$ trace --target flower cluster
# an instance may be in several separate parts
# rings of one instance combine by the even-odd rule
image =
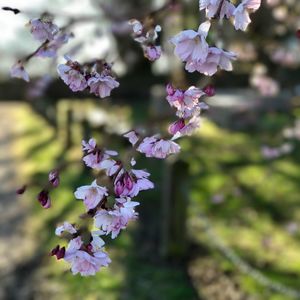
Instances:
[[[149,29],[143,24],[139,21],[135,19],[133,19],[129,21],[129,23],[132,27],[132,33],[134,40],[138,42],[141,46],[144,52],[144,56],[150,61],[154,61],[160,58],[161,54],[161,47],[155,44],[158,37],[158,32],[162,31],[161,30],[161,28],[158,24],[154,27],[150,27]]]
[[[174,52],[182,61],[186,63],[185,68],[188,72],[193,72],[197,71],[206,75],[211,76],[217,72],[218,68],[228,71],[232,71],[232,60],[236,60],[236,54],[232,52],[228,52],[216,47],[209,47],[209,46],[206,40],[208,32],[210,28],[211,24],[209,21],[207,21],[199,25],[198,31],[190,30],[185,30],[181,32],[172,38],[171,41],[175,46]]]
[[[200,125],[200,114],[203,109],[207,109],[209,107],[203,102],[198,101],[203,96],[208,94],[205,91],[198,88],[192,86],[186,90],[176,89],[170,84],[168,84],[166,89],[167,93],[167,97],[166,98],[170,106],[176,108],[176,115],[179,119],[173,123],[169,127],[169,133],[173,135],[173,140],[182,136],[187,135],[191,135]]]
[[[68,222],[64,222],[64,224],[56,228],[55,234],[61,237],[64,232],[68,233],[71,237],[68,244],[67,249],[58,245],[51,251],[50,255],[55,256],[58,260],[63,259],[71,265],[71,270],[74,275],[79,273],[83,276],[88,276],[95,275],[99,271],[101,267],[107,267],[111,261],[104,249],[104,242],[100,236],[102,232],[96,231],[92,231],[90,234],[90,239],[87,241],[85,241],[75,227]]]
[[[52,16],[44,15],[40,18],[36,18],[29,21],[28,25],[31,33],[34,39],[42,43],[37,50],[23,59],[18,61],[11,69],[11,77],[19,78],[29,82],[29,77],[28,73],[24,70],[24,64],[29,61],[33,57],[50,58],[54,58],[57,56],[57,52],[63,45],[67,43],[72,36],[70,33],[66,33],[62,30],[56,25],[52,21]]]
[[[77,61],[73,61],[68,57],[66,57],[67,63],[58,65],[57,70],[59,75],[64,82],[73,92],[82,91],[89,87],[90,92],[101,98],[110,96],[112,89],[119,87],[119,82],[116,81],[112,74],[111,67],[110,65],[101,61],[97,61],[90,67],[87,65],[80,65]],[[100,69],[100,71],[97,70]]]
[[[199,7],[200,11],[206,9],[206,15],[209,19],[214,18],[218,18],[221,20],[225,18],[230,19],[228,18],[233,18],[234,25],[236,30],[241,30],[245,31],[250,23],[251,21],[249,14],[258,10],[261,4],[261,0],[244,0],[236,7],[228,0],[199,0]]]
[[[129,167],[126,168],[122,162],[114,160],[111,156],[118,156],[117,152],[107,150],[103,150],[98,147],[94,139],[82,142],[84,154],[83,160],[87,166],[97,170],[103,170],[110,181],[110,185],[106,186],[99,186],[96,179],[89,185],[78,187],[74,194],[75,198],[83,201],[87,214],[92,217],[94,226],[98,230],[90,232],[90,240],[84,243],[82,238],[71,224],[67,222],[56,228],[56,234],[60,236],[65,231],[73,235],[69,243],[67,248],[58,246],[52,250],[51,254],[59,259],[62,258],[71,264],[71,270],[73,274],[79,273],[83,276],[94,275],[102,266],[106,266],[111,262],[103,248],[104,242],[100,236],[111,235],[112,240],[118,236],[121,230],[126,229],[129,222],[136,219],[138,215],[135,211],[135,207],[140,203],[132,200],[132,198],[137,196],[139,192],[144,190],[153,189],[155,185],[147,178],[151,175],[143,170],[132,169],[136,162],[132,159]]]

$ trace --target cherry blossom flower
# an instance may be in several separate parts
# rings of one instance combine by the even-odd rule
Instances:
[[[249,14],[249,10],[250,11],[254,12],[255,11],[259,8],[261,4],[261,0],[243,0],[237,7],[234,12],[234,25],[236,30],[241,30],[245,31],[250,23],[251,21]]]
[[[206,9],[206,15],[209,19],[217,17],[218,18],[222,20],[222,19],[226,17],[227,19],[231,17],[232,16],[235,9],[235,7],[230,1],[224,0],[199,0],[199,9],[200,11]]]
[[[82,141],[82,146],[83,150],[86,154],[83,158],[83,160],[87,166],[92,168],[94,169],[105,170],[107,175],[111,176],[118,170],[119,166],[117,162],[111,158],[111,156],[115,156],[119,154],[115,151],[109,150],[102,150],[98,148],[95,140],[91,138],[88,142],[84,141]]]
[[[90,92],[93,93],[101,98],[107,97],[110,96],[112,90],[115,88],[119,87],[119,82],[118,82],[111,76],[103,74],[101,76],[99,73],[95,73],[88,81],[87,83],[90,88]]]
[[[129,140],[129,141],[133,146],[138,142],[139,138],[136,132],[134,131],[135,130],[131,131],[123,135],[123,136]]]
[[[63,34],[59,34],[55,35],[54,39],[45,44],[44,46],[39,49],[35,55],[35,56],[40,57],[48,57],[53,58],[57,56],[57,52],[59,48],[60,48],[69,41],[69,40],[72,35],[71,34],[61,33]]]
[[[83,91],[87,86],[87,82],[85,77],[83,73],[81,72],[79,64],[70,60],[66,64],[62,64],[58,65],[57,70],[59,75],[66,85],[68,85],[71,90],[75,92],[79,91]]]
[[[125,171],[123,168],[118,174],[114,182],[115,192],[118,197],[129,197],[131,198],[137,196],[140,191],[154,188],[154,184],[147,178],[151,175],[147,172],[142,170],[136,170],[132,169],[131,171]]]
[[[71,234],[73,234],[77,233],[77,231],[73,225],[72,225],[68,222],[64,222],[63,225],[59,226],[56,228],[55,233],[57,236],[61,236],[63,232],[67,232]]]
[[[180,152],[180,146],[174,142],[170,140],[159,139],[154,136],[150,137],[148,137],[144,138],[142,142],[137,149],[140,153],[144,153],[147,157],[152,157],[156,158],[163,159],[170,155],[171,154],[175,154]]]
[[[50,41],[53,40],[55,35],[59,30],[58,26],[54,24],[50,21],[46,21],[39,19],[33,19],[29,21],[30,30],[34,38],[35,39],[41,42],[48,40]]]
[[[211,76],[217,72],[218,68],[228,71],[232,71],[233,67],[232,66],[232,60],[236,60],[236,54],[232,52],[228,52],[218,48],[214,47],[210,47],[208,51],[208,54],[205,62],[204,63],[200,63],[192,60],[188,61],[185,68],[188,72],[192,72],[197,71],[207,76]]]
[[[140,203],[132,201],[128,198],[126,199],[116,199],[117,203],[113,210],[99,210],[96,214],[94,218],[95,222],[95,227],[101,229],[102,233],[107,235],[111,234],[111,238],[114,239],[119,235],[120,231],[126,228],[129,222],[129,221],[137,219],[137,214],[134,209]]]
[[[186,62],[188,61],[198,63],[204,63],[208,54],[208,45],[206,39],[210,26],[210,22],[206,21],[199,26],[198,31],[190,30],[186,30],[181,32],[171,39],[171,41],[175,46],[174,52],[182,61]]]
[[[50,193],[46,190],[43,190],[38,194],[37,199],[39,201],[43,208],[47,209],[51,207],[51,200],[49,194]]]
[[[190,135],[195,132],[194,131],[200,127],[200,117],[198,116],[193,116],[187,123],[183,120],[185,119],[180,119],[169,126],[169,133],[173,135],[172,141],[180,137],[187,135]]]
[[[152,45],[144,47],[144,56],[148,59],[153,62],[154,61],[160,58],[162,51],[160,46],[155,46]]]
[[[82,276],[89,276],[94,275],[98,272],[100,268],[104,266],[108,266],[111,261],[106,252],[103,251],[101,247],[104,245],[104,242],[99,245],[91,243],[87,245],[84,245],[80,236],[71,240],[69,243],[68,247],[65,252],[64,260],[71,264],[71,272],[75,275],[79,273]]]
[[[79,187],[75,192],[74,194],[77,199],[82,199],[86,207],[87,211],[92,209],[96,207],[103,199],[106,196],[108,196],[107,189],[104,187],[97,185],[97,184],[96,180],[94,180],[91,185],[83,186]]]
[[[11,77],[19,78],[25,80],[23,81],[29,82],[30,80],[29,75],[26,71],[21,61],[19,61],[11,67],[10,73]]]

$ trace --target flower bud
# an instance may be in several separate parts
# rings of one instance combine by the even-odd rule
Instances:
[[[51,200],[49,196],[49,192],[47,190],[43,190],[38,194],[37,199],[39,201],[43,208],[47,209],[50,208],[51,204]]]
[[[22,187],[16,190],[16,193],[19,195],[25,194],[24,193],[26,190],[27,186],[25,185],[22,186]]]
[[[48,177],[49,183],[55,188],[59,185],[60,181],[59,175],[59,171],[55,169],[55,170],[50,171]]]
[[[215,95],[215,87],[211,85],[207,85],[203,90],[203,92],[205,92],[209,98],[210,97],[211,97]]]

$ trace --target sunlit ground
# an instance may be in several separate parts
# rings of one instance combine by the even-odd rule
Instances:
[[[272,284],[295,289],[299,288],[300,260],[299,232],[297,226],[300,221],[299,196],[300,189],[299,144],[295,142],[295,148],[291,155],[285,156],[274,161],[268,161],[261,156],[260,146],[267,141],[275,143],[279,140],[278,133],[283,128],[291,124],[290,117],[274,113],[258,120],[256,127],[242,133],[219,127],[206,119],[196,138],[182,140],[183,152],[181,157],[189,163],[189,210],[187,234],[192,244],[189,250],[189,260],[185,271],[175,265],[155,263],[155,260],[143,257],[142,246],[136,244],[135,233],[139,227],[139,223],[134,224],[116,240],[108,244],[107,248],[113,261],[110,267],[91,278],[72,276],[67,265],[48,256],[48,251],[61,242],[54,234],[55,225],[65,220],[75,222],[83,210],[82,203],[74,199],[73,192],[77,186],[91,182],[92,177],[78,160],[81,156],[80,145],[81,128],[78,124],[72,128],[74,145],[66,150],[59,129],[57,132],[25,104],[20,104],[15,112],[18,122],[17,126],[19,134],[12,140],[23,163],[19,167],[24,180],[30,178],[34,182],[42,182],[47,179],[47,172],[58,162],[65,162],[70,164],[61,175],[62,180],[61,185],[52,195],[53,207],[46,211],[39,206],[35,198],[38,189],[31,190],[23,197],[30,208],[26,222],[28,237],[34,241],[33,261],[29,261],[29,273],[35,286],[35,293],[41,297],[47,297],[51,299],[163,299],[170,300],[195,299],[195,291],[204,299],[258,299],[285,300],[292,299],[286,292],[280,293],[266,287],[260,277],[256,278],[249,270],[239,269],[239,262],[248,264],[270,280]],[[237,263],[230,261],[226,255],[228,248],[241,260]],[[217,241],[223,242],[226,247],[222,250]],[[98,132],[95,137],[101,138]],[[153,257],[159,255],[153,252]]]

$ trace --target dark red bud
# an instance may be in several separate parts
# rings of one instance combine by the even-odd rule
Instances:
[[[296,35],[299,40],[300,38],[300,29],[299,29],[296,31]]]
[[[206,93],[208,97],[211,97],[215,95],[215,87],[211,85],[207,85],[203,90],[204,93]]]
[[[38,194],[37,199],[39,201],[43,208],[48,209],[46,208],[50,208],[51,204],[51,201],[49,196],[49,192],[47,190],[43,190]]]
[[[28,186],[24,185],[22,187],[16,190],[16,192],[18,195],[22,195],[26,190],[27,187]]]

